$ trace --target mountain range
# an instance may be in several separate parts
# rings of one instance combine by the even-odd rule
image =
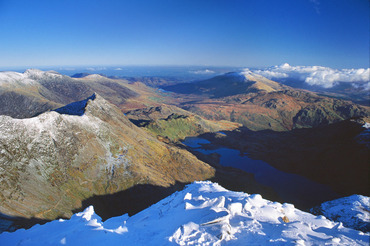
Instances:
[[[357,143],[355,137],[363,131],[358,123],[369,122],[370,108],[348,101],[322,96],[312,92],[287,86],[250,72],[224,74],[210,79],[191,83],[179,83],[158,89],[150,87],[139,81],[109,78],[99,75],[83,75],[73,78],[51,71],[47,72],[31,69],[22,73],[0,71],[0,217],[5,221],[19,221],[19,225],[11,225],[8,230],[34,223],[59,218],[68,218],[92,204],[103,220],[125,213],[134,214],[196,180],[212,180],[229,189],[261,194],[268,199],[279,200],[279,196],[270,188],[257,183],[252,174],[233,168],[220,165],[218,154],[206,155],[189,149],[180,142],[187,137],[202,135],[214,144],[222,144],[249,153],[254,157],[268,162],[280,169],[299,174],[329,185],[337,184],[342,180],[352,182],[352,186],[338,185],[335,189],[346,194],[356,189],[364,195],[367,191],[362,186],[367,184],[366,171],[366,145]],[[354,171],[349,171],[352,158],[359,158]],[[336,156],[335,150],[338,146],[340,153]],[[310,158],[310,152],[319,159]],[[338,178],[330,178],[330,172]]]
[[[163,89],[174,92],[185,98],[189,95],[199,95],[196,97],[191,97],[187,100],[183,100],[179,105],[182,108],[209,119],[216,120],[227,120],[240,123],[249,129],[254,130],[260,130],[269,129],[277,131],[286,131],[298,128],[307,128],[334,123],[347,119],[359,117],[369,117],[370,113],[370,108],[362,105],[358,105],[352,102],[318,95],[307,90],[297,89],[269,80],[260,75],[248,71],[240,73],[230,73],[207,80],[193,83],[186,83],[163,87]]]
[[[113,81],[99,75],[92,75],[82,78],[74,78],[51,71],[46,72],[34,69],[28,69],[24,73],[10,72],[0,72],[0,101],[1,105],[0,110],[0,115],[7,115],[16,118],[27,118],[35,116],[48,110],[54,109],[76,101],[82,100],[90,96],[94,93],[98,93],[104,97],[109,98],[109,101],[118,105],[122,104],[126,99],[138,96],[138,94],[124,85],[121,81]]]

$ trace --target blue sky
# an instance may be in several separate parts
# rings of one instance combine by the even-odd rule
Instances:
[[[369,66],[369,0],[202,0],[139,0],[131,1],[63,0],[34,1],[0,0],[0,67],[16,67],[95,65],[189,65],[261,67],[281,64],[285,62],[295,65],[318,65],[336,68],[365,68]]]

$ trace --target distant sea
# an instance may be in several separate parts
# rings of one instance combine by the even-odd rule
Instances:
[[[239,67],[225,67],[191,66],[84,66],[70,67],[55,66],[51,67],[29,67],[1,69],[3,71],[10,71],[23,72],[29,68],[34,68],[46,71],[52,70],[68,76],[80,73],[99,74],[107,76],[126,77],[161,77],[174,78],[186,81],[207,79],[215,76],[229,72],[238,71],[243,68]]]

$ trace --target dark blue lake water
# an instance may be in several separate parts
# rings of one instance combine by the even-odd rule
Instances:
[[[241,154],[238,150],[222,147],[221,146],[215,149],[207,150],[201,146],[205,144],[210,144],[209,140],[195,137],[188,137],[182,142],[186,145],[194,150],[205,154],[218,153],[220,156],[220,164],[224,166],[228,166],[240,169],[249,173],[254,174],[256,181],[275,190],[280,197],[286,202],[293,203],[298,207],[307,209],[326,201],[334,199],[339,197],[332,189],[322,184],[317,183],[297,174],[287,173],[279,170],[273,167],[264,161],[252,159],[245,154]]]

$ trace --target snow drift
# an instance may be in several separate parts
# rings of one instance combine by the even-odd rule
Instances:
[[[370,234],[343,227],[342,223],[335,223],[322,216],[316,216],[299,210],[290,204],[282,204],[265,200],[259,195],[250,195],[245,193],[228,191],[217,184],[209,182],[195,182],[180,192],[177,192],[145,210],[131,217],[125,215],[109,219],[103,222],[99,216],[95,214],[92,205],[84,211],[76,214],[69,220],[60,220],[51,222],[41,226],[37,225],[28,230],[21,229],[13,233],[6,232],[0,235],[0,245],[138,245],[252,245],[368,245]]]

